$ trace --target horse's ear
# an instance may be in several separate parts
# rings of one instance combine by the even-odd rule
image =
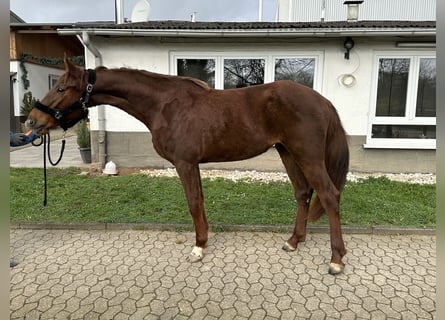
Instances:
[[[67,73],[76,74],[77,66],[71,62],[68,58],[65,52],[64,55],[65,70]]]

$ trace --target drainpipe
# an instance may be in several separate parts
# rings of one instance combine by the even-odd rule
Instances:
[[[98,161],[103,169],[105,165],[106,161],[106,145],[105,114],[105,107],[106,106],[102,105],[97,106],[98,110],[98,136],[97,140],[98,148]],[[89,34],[85,31],[82,31],[82,36],[77,35],[78,38],[85,47],[87,49],[94,55],[95,59],[95,66],[100,66],[103,64],[102,60],[102,56],[98,49],[90,41]]]

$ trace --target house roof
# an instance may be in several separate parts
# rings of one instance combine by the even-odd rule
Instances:
[[[10,9],[10,23],[25,23],[25,21],[12,11]]]
[[[343,21],[313,22],[198,22],[182,21],[166,20],[164,21],[151,21],[119,24],[111,23],[80,23],[75,26],[88,28],[91,27],[99,29],[144,29],[167,30],[173,29],[184,30],[223,30],[227,29],[238,30],[251,30],[274,29],[295,29],[318,28],[322,29],[337,28],[352,29],[363,28],[376,29],[399,28],[423,28],[436,29],[436,21],[357,21],[353,22]]]
[[[387,36],[407,35],[414,36],[420,35],[425,36],[436,36],[436,21],[357,21],[353,22],[343,21],[311,22],[198,22],[165,20],[167,21],[153,21],[117,24],[108,22],[80,23],[58,29],[59,34],[80,34],[85,31],[92,35],[140,36],[188,37],[258,37],[333,36],[355,35],[370,36],[380,35]]]
[[[155,36],[177,36],[188,37],[199,36],[203,37],[208,36],[238,37],[253,36],[327,36],[362,35],[366,36],[379,35],[409,35],[414,36],[419,35],[436,36],[436,21],[356,21],[352,22],[344,21],[309,22],[197,22],[172,20],[152,21],[119,24],[109,21],[83,22],[73,23],[26,23],[10,11],[10,28],[24,30],[57,31],[61,34],[81,34],[84,30],[91,34],[100,35]]]

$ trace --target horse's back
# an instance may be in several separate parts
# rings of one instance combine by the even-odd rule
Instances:
[[[225,90],[213,90],[204,92],[202,98],[197,101],[199,114],[211,113],[218,116],[210,118],[223,125],[225,131],[235,130],[239,132],[239,128],[255,128],[250,131],[253,135],[262,133],[266,136],[282,136],[284,132],[294,128],[311,125],[316,127],[325,125],[332,113],[333,106],[327,99],[311,88],[291,80],[280,80],[275,82],[242,88]]]
[[[264,152],[274,144],[300,141],[302,143],[312,136],[311,141],[325,139],[317,133],[326,132],[328,117],[325,110],[330,106],[328,101],[312,89],[301,84],[286,80],[244,88],[224,90],[200,90],[188,93],[190,100],[186,103],[181,99],[164,107],[163,114],[166,120],[168,132],[164,131],[159,135],[160,141],[169,138],[169,142],[175,140],[175,146],[170,146],[174,153],[201,162],[231,161],[245,159],[255,156]],[[172,159],[177,157],[172,155]]]

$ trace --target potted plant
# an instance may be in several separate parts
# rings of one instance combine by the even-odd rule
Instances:
[[[84,163],[91,163],[91,146],[90,133],[89,129],[85,120],[82,120],[78,123],[77,128],[77,141],[82,159]]]

